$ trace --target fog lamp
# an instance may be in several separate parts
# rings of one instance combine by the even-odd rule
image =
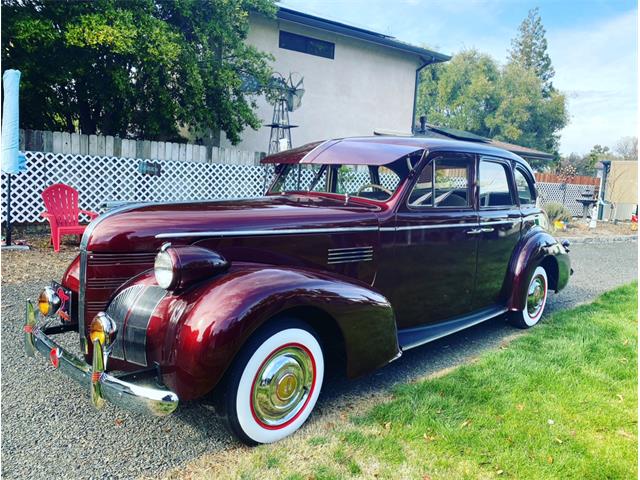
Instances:
[[[52,287],[45,287],[40,293],[38,299],[38,306],[40,313],[44,316],[54,316],[60,307],[61,303],[60,299]]]
[[[90,325],[89,330],[89,336],[92,344],[97,340],[102,346],[106,347],[111,346],[116,337],[117,329],[116,324],[109,316],[102,312],[100,312],[95,316]]]

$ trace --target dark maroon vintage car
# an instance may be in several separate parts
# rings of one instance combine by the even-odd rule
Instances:
[[[567,284],[571,271],[567,248],[547,232],[547,217],[537,205],[534,175],[525,160],[506,151],[474,143],[413,137],[374,137],[330,140],[264,158],[274,177],[266,196],[260,198],[182,203],[151,203],[121,206],[102,215],[90,224],[81,241],[81,252],[60,281],[42,290],[36,309],[27,301],[26,348],[31,355],[38,349],[56,367],[87,388],[96,407],[108,401],[126,408],[160,415],[173,413],[180,400],[194,399],[213,392],[232,432],[246,443],[271,443],[296,431],[310,415],[321,391],[326,364],[342,365],[350,377],[366,374],[400,357],[404,351],[502,314],[522,329],[535,325],[541,318],[549,290],[559,291]],[[75,356],[52,340],[54,334],[78,330],[83,359]]]

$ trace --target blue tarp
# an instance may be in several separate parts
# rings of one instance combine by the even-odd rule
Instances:
[[[3,107],[1,158],[1,169],[6,173],[11,174],[15,174],[26,170],[26,164],[24,154],[19,153],[19,85],[21,72],[17,70],[5,70],[3,77],[4,99]]]

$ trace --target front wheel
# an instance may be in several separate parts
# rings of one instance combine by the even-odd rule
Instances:
[[[303,322],[296,320],[286,320],[269,325],[251,338],[239,354],[231,369],[225,397],[225,412],[228,425],[232,433],[245,443],[252,445],[277,441],[293,433],[303,425],[316,404],[324,378],[324,358],[322,348],[314,331]]]
[[[538,266],[531,277],[527,292],[525,307],[523,310],[510,313],[510,317],[511,323],[520,328],[530,328],[538,323],[546,305],[548,290],[548,281],[546,271],[542,266]]]

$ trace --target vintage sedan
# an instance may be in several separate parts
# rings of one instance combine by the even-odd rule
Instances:
[[[108,401],[129,409],[162,415],[174,412],[180,400],[192,400],[213,391],[232,433],[248,444],[273,442],[295,432],[307,420],[320,394],[327,364],[342,366],[350,377],[366,374],[399,358],[403,351],[501,315],[525,329],[540,322],[549,290],[557,292],[566,287],[571,271],[567,248],[547,232],[547,218],[538,205],[533,171],[523,159],[511,153],[482,144],[429,138],[388,136],[331,140],[272,155],[262,161],[274,176],[266,195],[260,198],[198,202],[131,204],[114,209],[93,220],[82,237],[80,252],[59,283],[53,283],[40,293],[37,309],[28,301],[25,340],[27,353],[41,352],[57,368],[87,388],[96,407]],[[55,333],[78,330],[82,359],[53,341]]]

